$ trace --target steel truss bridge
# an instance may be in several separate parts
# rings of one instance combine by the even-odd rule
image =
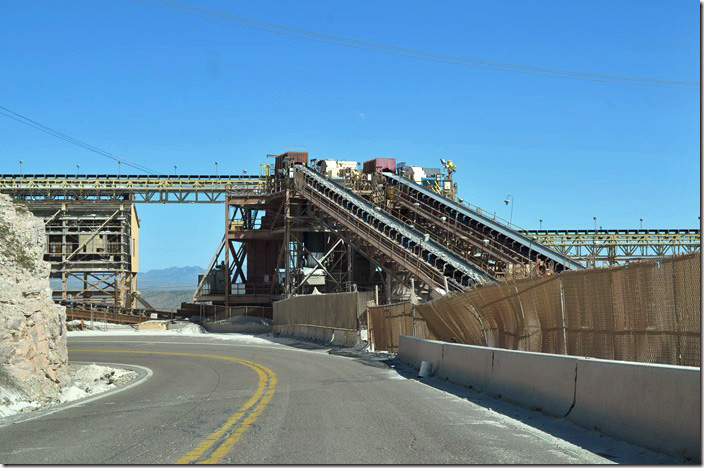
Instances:
[[[57,202],[100,201],[123,201],[127,200],[137,203],[224,203],[226,193],[247,193],[258,195],[266,193],[268,180],[267,176],[251,175],[164,175],[157,176],[135,175],[77,175],[73,174],[57,175],[15,175],[0,175],[0,193],[6,193],[16,199],[30,202],[53,201]]]
[[[134,205],[140,203],[221,203],[225,205],[226,232],[209,266],[209,273],[222,271],[221,281],[211,274],[203,276],[195,296],[202,301],[229,304],[264,304],[291,294],[312,292],[313,288],[328,292],[380,286],[390,300],[392,294],[407,294],[409,289],[425,297],[501,280],[505,276],[538,275],[562,271],[700,251],[700,230],[521,230],[472,205],[455,202],[402,177],[386,173],[373,174],[368,180],[330,179],[302,165],[296,165],[286,176],[269,174],[268,168],[259,175],[175,175],[171,176],[42,174],[38,175],[0,175],[0,193],[6,193],[44,219],[47,231],[46,260],[51,263],[55,298],[65,300],[87,300],[131,307],[136,305],[139,241],[139,224]]]
[[[700,229],[654,229],[638,230],[620,229],[618,230],[546,230],[520,231],[541,244],[570,257],[589,267],[594,266],[606,266],[619,264],[629,261],[651,258],[656,258],[673,255],[681,255],[700,251]]]

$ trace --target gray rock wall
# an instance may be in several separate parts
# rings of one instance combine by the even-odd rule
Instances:
[[[9,196],[0,194],[0,386],[20,393],[34,401],[47,402],[58,399],[62,384],[69,382],[65,310],[62,306],[54,305],[49,284],[49,264],[43,260],[46,239],[43,220],[34,217],[24,205],[13,203]]]

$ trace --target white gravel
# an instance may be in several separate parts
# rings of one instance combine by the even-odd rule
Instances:
[[[22,412],[32,411],[32,410],[40,407],[40,404],[36,402],[28,400],[26,395],[14,389],[0,386],[0,418]]]
[[[41,408],[49,407],[102,393],[126,384],[137,376],[137,372],[129,370],[93,364],[70,364],[69,369],[71,380],[69,385],[64,386],[60,395],[56,400],[43,403],[30,400],[23,394],[13,389],[0,386],[0,418],[20,413],[26,413]]]
[[[140,331],[135,327],[128,325],[124,325],[110,324],[106,327],[102,325],[96,325],[93,329],[71,330],[67,332],[67,337],[109,336],[140,335],[148,336],[153,335],[165,336],[172,335],[194,335],[209,334],[201,326],[193,323],[183,322],[178,322],[170,325],[169,321],[163,321],[151,320],[143,323],[166,323],[169,329],[165,330],[150,330]]]
[[[107,331],[134,330],[133,325],[123,324],[116,324],[103,321],[93,321],[91,326],[91,320],[72,320],[66,322],[68,332],[84,330],[88,331],[92,330],[105,332]]]

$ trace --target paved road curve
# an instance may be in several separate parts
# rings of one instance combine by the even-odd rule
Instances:
[[[255,342],[221,341],[203,337],[134,335],[122,336],[69,338],[70,360],[143,366],[154,373],[131,388],[41,417],[0,427],[0,463],[103,464],[202,462],[259,464],[326,463],[384,464],[453,463],[538,463],[543,464],[669,461],[643,450],[615,441],[607,442],[586,431],[572,439],[593,450],[589,451],[546,433],[527,420],[541,421],[545,427],[558,427],[536,412],[518,410],[517,414],[526,424],[448,392],[435,388],[444,384],[409,379],[383,364],[261,340]],[[610,447],[611,452],[598,456],[594,440],[601,440],[600,447]]]

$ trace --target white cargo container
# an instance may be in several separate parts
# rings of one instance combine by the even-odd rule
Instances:
[[[335,177],[335,178],[344,176],[345,171],[349,169],[353,171],[356,170],[357,165],[357,161],[340,161],[328,159],[318,161],[319,172],[327,177]]]

